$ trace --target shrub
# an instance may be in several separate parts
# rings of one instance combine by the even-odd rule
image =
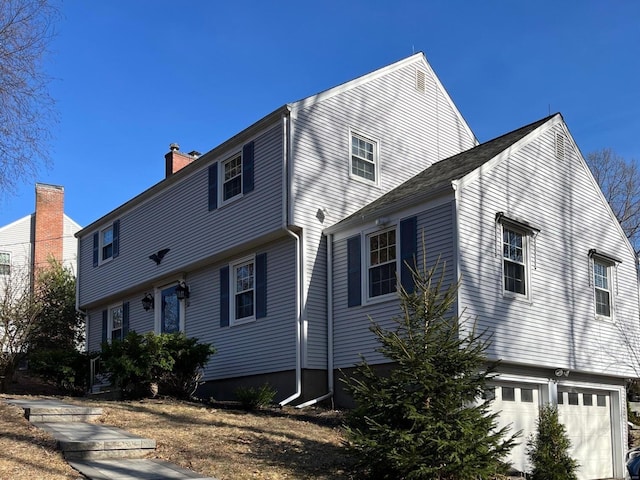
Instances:
[[[192,397],[200,383],[202,369],[215,352],[215,348],[209,344],[199,343],[197,338],[187,337],[183,332],[173,334],[164,334],[164,340],[163,345],[166,352],[174,361],[173,370],[163,372],[159,379],[160,389],[164,394],[171,395],[180,398],[188,398]]]
[[[539,409],[539,416],[537,422],[537,433],[527,441],[527,452],[533,468],[530,476],[531,480],[577,480],[576,471],[579,465],[569,454],[569,449],[571,445],[566,433],[565,426],[559,422],[557,408],[549,404],[547,404]]]
[[[193,393],[199,379],[198,370],[203,367],[215,350],[211,345],[198,343],[197,338],[188,338],[184,333],[158,334],[151,332],[141,335],[131,331],[123,340],[116,340],[102,345],[102,358],[104,371],[108,372],[112,384],[121,390],[124,397],[137,398],[148,395],[152,384],[158,384],[161,393],[182,397],[187,397]]]
[[[96,355],[80,352],[74,349],[49,349],[45,350],[36,350],[29,353],[29,370],[34,374],[52,383],[66,394],[73,395],[81,395],[85,393],[89,384],[89,377],[90,359]]]
[[[277,392],[267,383],[257,388],[253,387],[240,387],[236,389],[235,394],[243,409],[250,411],[258,409],[271,404]]]
[[[494,365],[487,366],[484,353],[488,345],[474,329],[461,331],[459,319],[452,316],[451,308],[456,299],[457,285],[442,289],[444,273],[442,268],[439,280],[434,276],[439,264],[421,273],[414,271],[415,291],[409,292],[399,287],[402,315],[393,319],[393,328],[387,329],[373,322],[371,328],[380,344],[378,351],[394,363],[389,375],[381,374],[363,358],[353,376],[345,378],[346,388],[357,404],[348,416],[346,429],[348,450],[357,457],[359,465],[370,478],[382,479],[447,480],[471,480],[495,478],[506,470],[502,460],[514,445],[516,435],[507,436],[507,429],[497,429],[497,414],[490,412],[489,402],[479,400],[488,379],[492,378]]]

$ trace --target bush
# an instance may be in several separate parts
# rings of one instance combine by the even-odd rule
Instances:
[[[85,393],[89,384],[89,379],[90,359],[97,354],[82,353],[74,349],[49,349],[45,350],[36,350],[29,353],[29,369],[33,374],[50,382],[67,394],[72,395],[81,395]]]
[[[452,307],[456,299],[457,286],[442,289],[444,274],[434,279],[439,264],[423,273],[414,272],[415,291],[409,292],[400,287],[400,303],[402,315],[393,319],[393,328],[387,329],[373,322],[371,328],[381,346],[377,350],[392,362],[393,367],[388,375],[381,374],[363,358],[352,376],[345,379],[347,391],[352,395],[356,405],[349,415],[346,430],[349,450],[358,460],[358,464],[369,478],[381,479],[448,480],[472,480],[496,478],[506,470],[502,461],[514,444],[516,435],[507,436],[507,429],[497,429],[497,414],[490,413],[490,403],[479,399],[493,373],[494,364],[487,367],[485,352],[488,344],[473,330],[461,331],[459,319],[452,316]]]
[[[548,404],[539,409],[539,416],[537,422],[537,431],[534,437],[530,438],[527,443],[527,452],[533,468],[530,478],[534,480],[577,480],[576,471],[579,465],[569,454],[569,449],[571,445],[566,433],[565,426],[559,422],[557,408]]]
[[[201,371],[216,350],[210,344],[198,343],[198,338],[188,337],[183,333],[164,334],[163,346],[168,355],[174,360],[173,370],[163,372],[159,380],[160,391],[165,394],[181,398],[191,398],[200,384],[202,375]]]
[[[141,335],[131,331],[123,340],[116,340],[102,345],[102,354],[103,370],[109,374],[111,383],[122,391],[123,396],[129,398],[138,398],[149,395],[151,385],[158,385],[160,393],[182,397],[187,397],[192,394],[199,378],[198,370],[204,366],[215,350],[210,344],[200,344],[196,338],[187,338],[184,333],[162,334],[158,335],[152,332]]]
[[[240,387],[234,392],[243,409],[250,411],[258,409],[271,404],[277,392],[267,383],[258,388],[252,387]]]

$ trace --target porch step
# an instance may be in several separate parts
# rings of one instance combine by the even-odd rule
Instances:
[[[27,400],[9,399],[5,402],[18,406],[24,410],[24,415],[31,423],[58,423],[81,422],[96,420],[103,413],[101,408],[76,406],[67,404],[54,400],[39,401],[38,405],[33,405],[33,401]]]
[[[147,454],[154,451],[156,447],[156,440],[143,438],[115,427],[86,423],[37,423],[38,427],[52,434],[57,441],[59,449],[63,451],[66,460],[89,460],[131,458],[142,458]]]

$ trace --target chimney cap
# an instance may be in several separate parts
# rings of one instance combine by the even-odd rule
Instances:
[[[175,143],[171,143],[169,147],[170,149],[170,151],[179,151],[179,148],[180,150],[179,144]]]

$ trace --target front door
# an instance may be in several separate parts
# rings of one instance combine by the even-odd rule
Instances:
[[[180,331],[180,304],[176,294],[176,290],[177,286],[173,286],[162,290],[161,295],[161,333],[174,333]]]

